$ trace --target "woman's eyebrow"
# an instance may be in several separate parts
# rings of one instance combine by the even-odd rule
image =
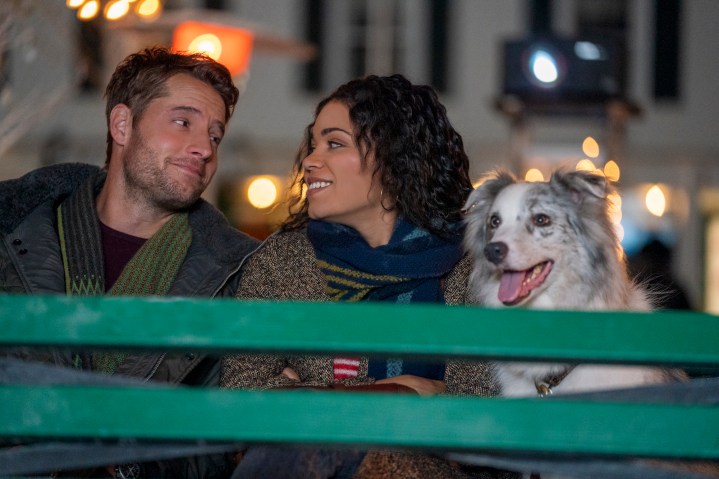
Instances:
[[[322,130],[321,131],[319,135],[324,136],[334,131],[339,131],[344,133],[352,137],[351,133],[341,128],[337,127],[329,127],[331,128],[326,128]]]

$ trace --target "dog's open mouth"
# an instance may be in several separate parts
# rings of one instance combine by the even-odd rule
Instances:
[[[502,274],[498,295],[498,299],[508,306],[516,304],[526,297],[536,288],[542,284],[548,275],[552,268],[552,261],[545,261],[523,271],[512,271],[506,270]]]

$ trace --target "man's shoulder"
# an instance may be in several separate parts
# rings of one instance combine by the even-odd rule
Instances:
[[[192,230],[199,233],[196,237],[200,239],[202,245],[220,258],[226,257],[231,261],[236,260],[237,256],[248,254],[257,247],[259,241],[236,228],[229,223],[223,213],[206,201],[201,199],[190,210],[189,219]]]
[[[0,231],[4,233],[10,230],[23,218],[41,204],[70,194],[86,179],[100,172],[100,168],[94,165],[78,163],[65,163],[44,167],[33,170],[21,177],[0,182],[0,210],[4,212],[0,217]]]

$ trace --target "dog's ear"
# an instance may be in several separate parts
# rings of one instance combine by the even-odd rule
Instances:
[[[461,212],[466,216],[475,212],[479,209],[490,206],[497,194],[505,187],[517,181],[515,177],[507,171],[498,169],[484,175],[480,179],[479,184],[469,196]]]
[[[588,195],[600,199],[605,199],[609,192],[608,183],[604,176],[589,172],[583,171],[573,171],[569,172],[557,171],[552,174],[550,183],[553,187],[557,187],[568,192],[575,203],[581,203]]]
[[[470,195],[463,208],[464,222],[466,226],[465,235],[465,246],[468,251],[478,256],[482,255],[481,251],[486,240],[486,227],[487,217],[496,197],[503,188],[517,181],[515,177],[506,171],[496,170],[491,173],[483,177],[481,183]]]

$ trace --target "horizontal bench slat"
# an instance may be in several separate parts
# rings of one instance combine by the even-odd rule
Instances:
[[[528,359],[551,358],[570,361],[593,362],[660,363],[699,367],[719,364],[719,318],[710,314],[682,312],[641,313],[496,310],[464,306],[308,303],[292,302],[243,302],[234,300],[110,298],[70,298],[59,296],[6,296],[0,296],[0,346],[29,345],[54,345],[149,349],[192,349],[220,352],[252,352],[393,354],[444,357],[467,357]]]
[[[719,419],[719,408],[697,405],[606,403],[552,399],[489,399],[311,391],[277,391],[265,392],[156,388],[38,387],[0,386],[0,433],[5,436],[125,438],[152,439],[196,439],[249,442],[395,446],[449,450],[517,451],[681,458],[719,458],[719,435],[715,432]]]

